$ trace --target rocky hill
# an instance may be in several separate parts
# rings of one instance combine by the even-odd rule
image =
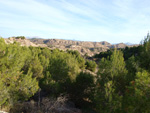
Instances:
[[[29,40],[27,39],[23,39],[19,38],[19,39],[12,37],[10,38],[5,38],[5,43],[8,44],[16,42],[20,43],[21,46],[25,46],[30,47],[28,46],[39,47],[47,47],[47,45],[45,44],[35,44]]]
[[[55,49],[53,48],[58,48],[62,50],[66,50],[68,49],[75,50],[79,51],[82,55],[88,54],[86,55],[93,56],[95,54],[100,53],[98,52],[106,51],[111,48],[124,48],[128,46],[129,48],[130,46],[123,43],[121,43],[113,45],[105,41],[100,42],[96,42],[82,41],[74,41],[70,40],[56,39],[42,39],[32,38],[34,39],[30,39],[30,41],[36,44],[45,44],[50,48]]]
[[[67,49],[70,50],[76,50],[78,51],[83,55],[87,54],[89,56],[93,56],[93,55],[98,53],[101,52],[109,50],[107,49],[116,48],[124,48],[128,46],[129,48],[130,46],[123,43],[121,43],[113,45],[105,41],[99,42],[80,41],[65,40],[61,39],[39,39],[35,38],[29,39],[23,38],[25,39],[20,38],[16,38],[12,37],[12,38],[5,39],[5,41],[7,44],[16,42],[20,43],[21,46],[25,46],[29,47],[27,46],[42,47],[47,47],[51,49],[55,49],[58,48],[58,49],[66,51]]]

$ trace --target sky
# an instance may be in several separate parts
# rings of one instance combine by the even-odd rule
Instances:
[[[96,41],[98,42],[103,41],[107,41],[111,43],[118,43],[127,42],[139,44],[144,38],[147,34],[150,29],[150,0],[0,0],[0,34],[3,38],[7,38],[13,36],[38,37],[48,39],[65,39],[87,41]]]

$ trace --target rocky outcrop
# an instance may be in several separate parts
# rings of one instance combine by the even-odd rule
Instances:
[[[20,43],[21,46],[25,46],[30,47],[28,46],[39,47],[47,47],[47,45],[45,44],[35,44],[29,40],[28,39],[24,39],[18,38],[20,39],[12,38],[6,38],[5,41],[6,44],[14,43],[15,42]]]

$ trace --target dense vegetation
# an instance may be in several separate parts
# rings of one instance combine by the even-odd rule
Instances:
[[[149,105],[150,105],[150,61],[150,38],[148,33],[147,37],[140,46],[136,47],[127,48],[118,50],[114,49],[106,52],[101,53],[95,56],[96,58],[100,58],[100,62],[97,65],[94,61],[86,60],[76,51],[69,50],[65,52],[57,49],[51,50],[47,48],[31,47],[23,47],[16,43],[6,45],[2,37],[0,40],[0,108],[8,110],[13,113],[27,112],[31,113],[35,112],[57,112],[56,109],[62,107],[62,104],[67,107],[69,102],[74,103],[76,108],[80,109],[84,113],[88,113],[92,112],[99,113],[149,113],[150,111]],[[98,72],[94,75],[91,73],[87,73],[85,69],[95,72],[95,71],[98,66]],[[57,108],[54,110],[55,106]],[[64,101],[57,101],[62,100]]]

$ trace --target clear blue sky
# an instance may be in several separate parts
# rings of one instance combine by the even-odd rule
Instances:
[[[43,38],[47,38],[70,39],[86,41],[107,41],[111,43],[128,42],[135,43],[139,43],[144,37],[150,29],[150,0],[0,0],[0,36],[5,38],[13,36],[37,36]]]

